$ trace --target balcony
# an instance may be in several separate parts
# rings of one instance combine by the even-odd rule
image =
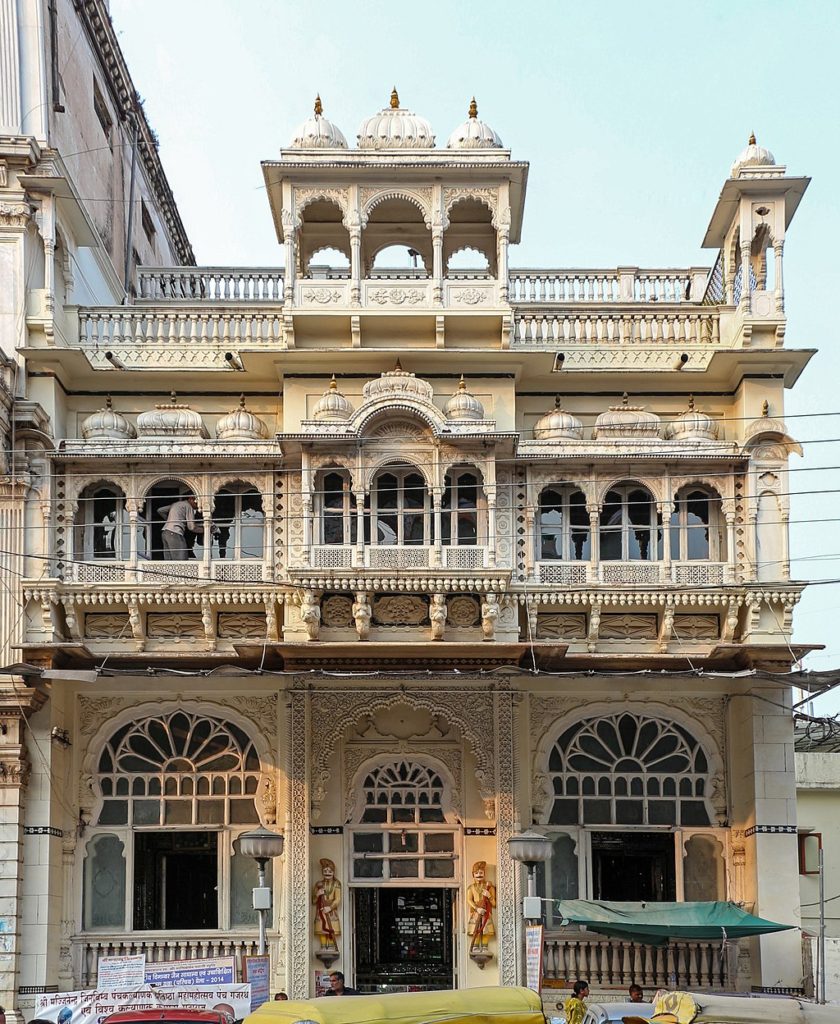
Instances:
[[[631,561],[604,561],[596,566],[587,562],[540,561],[535,564],[535,575],[541,584],[571,587],[583,587],[589,584],[614,586],[618,585],[673,586],[722,586],[733,582],[731,567],[726,562],[696,561],[672,562],[668,567],[661,562],[635,560]]]
[[[84,584],[93,583],[175,585],[186,585],[208,578],[221,582],[236,583],[256,583],[271,580],[271,566],[260,559],[234,560],[214,560],[209,563],[209,578],[204,562],[194,559],[183,561],[157,561],[141,560],[135,567],[126,561],[104,560],[75,562],[69,582]]]
[[[316,545],[311,548],[310,567],[320,569],[348,569],[401,570],[439,568],[468,571],[490,567],[489,549],[485,546],[445,546],[439,549],[433,546],[365,545],[360,561],[357,547],[350,545]]]

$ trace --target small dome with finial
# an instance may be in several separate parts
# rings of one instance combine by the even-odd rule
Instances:
[[[333,374],[328,389],[316,404],[313,410],[313,419],[321,421],[347,421],[353,414],[353,406],[349,401],[338,389],[336,379]]]
[[[293,149],[347,149],[348,145],[345,137],[338,127],[324,116],[320,95],[316,95],[313,115],[297,128],[290,146]]]
[[[141,413],[137,420],[137,431],[140,436],[149,437],[190,438],[205,438],[209,436],[200,414],[187,405],[178,403],[175,391],[170,394],[170,403],[156,405],[154,409]]]
[[[136,431],[132,424],[122,415],[113,410],[111,396],[107,395],[105,406],[86,418],[81,425],[81,435],[86,440],[112,439],[117,440],[132,439],[136,437]]]
[[[478,109],[474,96],[470,103],[467,120],[456,128],[450,135],[447,144],[447,149],[498,149],[503,148],[502,140],[496,132],[487,124],[478,118]]]
[[[562,409],[560,395],[555,398],[555,406],[537,421],[534,428],[534,437],[538,440],[581,440],[583,435],[582,422],[570,413]]]
[[[463,375],[461,375],[458,389],[447,401],[444,407],[444,414],[448,420],[480,420],[484,418],[484,407],[478,398],[468,391]]]
[[[618,440],[632,438],[658,438],[660,430],[660,417],[642,407],[629,405],[628,395],[625,391],[621,405],[611,407],[597,417],[592,437],[596,439]]]
[[[730,171],[730,177],[735,178],[739,177],[741,170],[745,168],[763,166],[774,166],[776,161],[772,153],[765,148],[757,145],[755,134],[751,133],[747,145],[734,162]]]
[[[390,105],[362,122],[358,134],[358,145],[360,149],[434,149],[435,137],[428,121],[408,110],[401,107],[396,87],[391,92]]]
[[[244,393],[240,398],[239,406],[218,421],[216,428],[216,437],[220,440],[232,441],[265,440],[268,436],[268,428],[264,421],[249,411],[246,407]]]
[[[677,440],[716,440],[718,436],[718,429],[711,416],[696,409],[693,395],[689,396],[688,408],[671,422],[666,429],[665,434],[666,438]]]

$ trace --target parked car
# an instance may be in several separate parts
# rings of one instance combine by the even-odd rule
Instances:
[[[668,992],[659,995],[654,1005],[654,1014],[652,1021],[663,1024],[837,1024],[840,1014],[837,1007],[821,1006],[799,998],[791,997],[766,997],[709,995],[704,993]]]
[[[584,1024],[622,1024],[625,1017],[648,1020],[654,1015],[654,1003],[622,1001],[620,1002],[596,1003],[588,1003]],[[550,1017],[549,1024],[565,1024],[565,1017],[561,1011],[560,1015]]]
[[[233,1017],[229,1014],[214,1010],[198,1010],[174,1006],[160,1009],[116,1012],[103,1019],[102,1024],[231,1024]]]

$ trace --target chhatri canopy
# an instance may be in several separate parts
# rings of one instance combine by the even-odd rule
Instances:
[[[580,900],[552,901],[555,917],[562,915],[563,923],[577,925],[608,936],[659,944],[672,940],[733,939],[788,930],[795,926],[770,921],[750,914],[732,903],[720,901],[700,902],[607,902]]]

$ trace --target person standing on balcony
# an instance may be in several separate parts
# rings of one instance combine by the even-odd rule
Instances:
[[[164,560],[169,561],[187,560],[188,555],[187,531],[195,534],[203,533],[203,524],[196,518],[197,500],[194,496],[190,495],[158,509],[158,514],[167,518],[162,530],[162,537],[164,552]]]

